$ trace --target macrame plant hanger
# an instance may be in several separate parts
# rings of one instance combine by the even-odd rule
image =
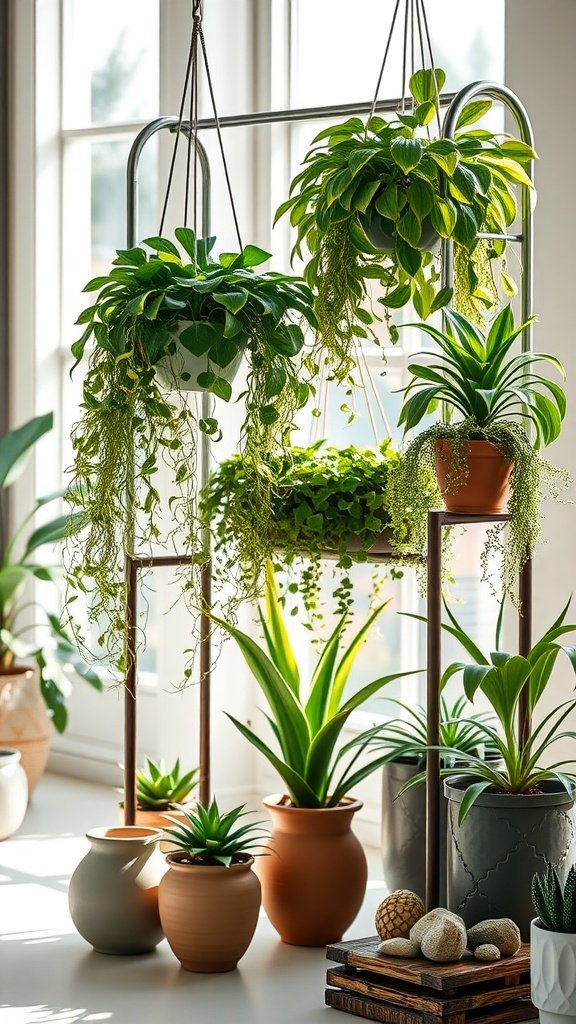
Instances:
[[[140,155],[147,140],[159,129],[169,127],[175,134],[159,226],[159,236],[163,233],[172,188],[181,134],[187,139],[184,198],[183,226],[188,226],[191,205],[193,232],[198,239],[198,208],[199,178],[202,184],[201,230],[204,238],[210,235],[211,178],[207,154],[198,137],[198,79],[200,51],[208,88],[229,199],[239,248],[243,249],[238,219],[225,152],[202,24],[202,0],[193,0],[190,43],[178,118],[160,118],[146,127],[135,141],[128,160],[127,245],[132,248],[138,242],[138,205],[137,174]],[[139,571],[144,569],[190,565],[193,555],[139,556],[134,551],[127,551],[125,557],[126,591],[126,650],[124,756],[124,815],[126,824],[134,824],[136,812],[135,778],[136,774],[136,702],[138,669],[137,664],[137,599]],[[212,601],[211,586],[210,534],[208,528],[203,532],[202,543],[204,556],[200,570],[201,602],[199,640],[200,706],[199,799],[206,804],[210,796],[210,695],[211,673],[211,626],[208,614]],[[206,483],[210,470],[210,441],[207,434],[200,432],[200,486]],[[210,418],[212,400],[210,394],[204,391],[201,397],[201,414],[203,419]],[[188,116],[184,118],[188,100]]]

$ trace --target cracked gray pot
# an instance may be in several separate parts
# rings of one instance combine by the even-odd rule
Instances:
[[[476,780],[471,776],[449,778],[444,784],[444,792],[448,799],[448,907],[463,917],[468,926],[488,918],[509,917],[518,924],[523,940],[529,940],[531,919],[533,915],[530,892],[533,875],[548,864],[554,864],[562,878],[576,854],[576,818],[573,799],[559,783],[553,780],[541,782],[541,793],[512,795],[484,792],[479,796],[462,824],[458,824],[459,808],[467,787]]]

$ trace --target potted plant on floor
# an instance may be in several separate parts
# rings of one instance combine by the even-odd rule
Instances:
[[[39,552],[62,541],[67,531],[79,530],[81,517],[59,516],[34,528],[33,519],[38,511],[62,496],[59,492],[36,500],[30,512],[0,540],[0,746],[19,750],[31,794],[46,765],[53,728],[63,733],[67,724],[66,695],[71,685],[64,669],[70,668],[97,690],[103,689],[97,674],[84,663],[67,632],[60,627],[58,614],[53,614],[39,601],[31,601],[26,593],[27,583],[39,581],[57,587],[61,573],[60,566],[37,561]],[[49,413],[32,419],[0,438],[0,517],[4,526],[7,522],[10,488],[25,469],[35,444],[53,427],[53,414]],[[34,613],[32,620],[28,617],[32,609]]]
[[[576,959],[576,868],[571,866],[563,886],[556,870],[550,864],[545,872],[534,876],[532,884],[532,903],[538,916],[531,924],[531,1000],[539,1010],[541,1024],[568,1024],[576,1019],[576,986],[575,981]]]
[[[238,253],[224,253],[216,260],[210,255],[215,239],[197,239],[189,228],[178,228],[175,233],[185,255],[167,238],[147,238],[152,256],[142,247],[119,251],[110,274],[90,280],[85,290],[99,294],[78,319],[85,329],[72,349],[76,364],[84,362],[83,415],[73,432],[74,457],[69,494],[70,505],[85,517],[85,528],[71,541],[68,569],[70,596],[89,593],[89,620],[98,628],[102,657],[123,668],[124,598],[124,551],[145,550],[161,538],[163,513],[168,535],[193,560],[191,590],[203,554],[195,502],[195,447],[198,428],[216,439],[221,435],[217,415],[200,418],[182,396],[188,390],[206,390],[218,400],[230,402],[233,392],[226,373],[246,355],[248,376],[240,391],[247,412],[241,434],[244,457],[253,472],[252,514],[258,522],[267,518],[271,485],[268,475],[259,471],[263,457],[284,444],[295,412],[308,401],[309,386],[302,371],[303,326],[315,326],[311,292],[301,279],[257,269],[270,255],[251,244]],[[155,475],[161,462],[168,464],[171,478],[167,500],[161,501]]]
[[[181,770],[179,757],[168,772],[162,759],[158,763],[147,756],[146,766],[136,770],[136,815],[134,823],[153,828],[165,828],[168,820],[184,822],[186,813],[193,805],[189,797],[198,784],[199,769],[195,768],[186,773]],[[162,851],[172,848],[170,844],[161,843]],[[121,802],[122,822],[124,804]]]
[[[542,353],[524,353],[511,357],[510,349],[526,325],[515,326],[511,309],[508,305],[494,318],[485,332],[455,310],[446,310],[446,332],[424,324],[416,325],[436,341],[439,349],[418,353],[422,358],[409,364],[410,382],[404,390],[404,399],[399,422],[409,432],[442,403],[452,418],[432,424],[410,441],[390,475],[386,501],[392,525],[392,542],[400,552],[408,545],[422,549],[426,542],[427,513],[443,500],[448,511],[469,514],[496,514],[508,510],[510,517],[502,574],[504,592],[513,594],[520,570],[533,551],[540,535],[540,508],[546,486],[555,494],[570,481],[565,471],[555,469],[539,451],[558,437],[566,409],[566,398],[559,384],[536,371],[538,364],[549,363],[565,378],[564,366],[554,356]],[[489,532],[489,546],[499,548],[500,526]],[[534,443],[517,419],[522,418],[534,432]],[[430,488],[430,470],[436,471],[438,486]]]
[[[529,894],[532,877],[543,860],[555,866],[575,858],[576,819],[574,809],[575,777],[570,768],[576,759],[555,759],[554,746],[561,740],[576,740],[576,733],[563,725],[576,706],[576,698],[565,701],[543,716],[527,736],[520,736],[517,723],[520,694],[526,694],[529,714],[537,716],[560,653],[564,651],[576,672],[576,648],[563,646],[557,641],[576,629],[575,624],[565,623],[569,605],[524,658],[496,650],[487,658],[462,629],[460,639],[471,660],[450,667],[462,670],[465,694],[471,701],[479,691],[498,719],[499,730],[484,722],[476,722],[476,727],[499,751],[502,767],[464,751],[455,751],[458,761],[456,776],[453,769],[443,769],[445,795],[449,801],[448,904],[470,925],[488,917],[509,917],[517,923],[525,940],[530,932]],[[424,779],[411,780],[410,786]]]
[[[213,533],[214,573],[224,581],[234,580],[235,591],[252,598],[260,595],[264,567],[270,559],[289,570],[291,593],[297,593],[309,618],[317,619],[321,614],[319,603],[321,562],[328,557],[335,565],[336,579],[333,594],[339,615],[351,608],[352,586],[349,576],[351,565],[394,554],[390,542],[386,492],[389,473],[398,457],[388,438],[376,449],[362,449],[352,445],[338,449],[321,440],[307,447],[292,446],[268,458],[267,465],[274,483],[269,518],[263,530],[250,513],[253,485],[250,467],[239,453],[222,461],[212,474],[201,496],[201,516]]]
[[[223,814],[214,799],[208,808],[198,803],[194,811],[187,812],[185,823],[174,822],[177,827],[165,829],[164,834],[177,849],[167,856],[168,870],[160,883],[159,896],[160,919],[169,945],[185,970],[210,973],[232,971],[249,946],[257,924],[261,895],[260,884],[252,869],[255,856],[262,852],[262,841],[267,834],[260,829],[261,823],[239,823],[245,813],[242,805]]]
[[[518,140],[472,126],[491,108],[491,100],[476,100],[466,106],[460,115],[454,140],[423,135],[436,113],[445,74],[440,68],[419,70],[409,81],[415,109],[388,121],[377,115],[365,122],[357,116],[320,131],[304,161],[304,168],[292,181],[290,198],[279,207],[277,218],[288,212],[298,235],[293,254],[301,258],[303,242],[311,253],[304,274],[315,291],[320,345],[338,379],[345,379],[353,368],[356,341],[374,335],[372,325],[378,318],[370,303],[369,282],[378,283],[383,317],[388,319],[392,341],[397,339],[397,331],[390,323],[391,311],[412,301],[418,315],[424,319],[451,301],[452,289],[441,287],[438,267],[441,238],[455,242],[456,294],[459,308],[477,316],[477,307],[492,307],[498,299],[491,262],[505,254],[506,242],[479,240],[478,232],[506,232],[517,216],[516,185],[533,186],[523,166],[537,156],[531,148]],[[505,271],[501,282],[510,295],[515,285]]]
[[[361,645],[385,605],[375,608],[339,658],[346,618],[342,616],[328,641],[321,645],[308,692],[304,692],[297,663],[287,634],[271,565],[267,566],[266,611],[261,613],[261,622],[268,653],[235,626],[219,619],[214,620],[235,640],[271,709],[267,715],[279,753],[247,725],[228,715],[245,738],[266,757],[285,784],[287,792],[267,798],[264,803],[274,822],[271,846],[274,853],[260,864],[264,910],[285,943],[318,946],[339,940],[359,910],[364,895],[367,873],[364,851],[351,830],[352,817],[363,805],[347,793],[385,762],[386,756],[360,760],[369,742],[371,730],[338,747],[343,728],[353,712],[390,682],[412,673],[396,673],[372,681],[345,699],[348,678]]]

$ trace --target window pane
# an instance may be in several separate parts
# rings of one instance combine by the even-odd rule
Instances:
[[[96,4],[80,0],[68,0],[65,9],[65,52],[64,123],[66,127],[94,122],[124,121],[138,119],[150,119],[157,115],[159,103],[159,0],[101,0]]]

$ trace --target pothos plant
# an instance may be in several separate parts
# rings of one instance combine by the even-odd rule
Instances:
[[[328,446],[323,439],[307,447],[293,446],[268,458],[267,468],[274,485],[271,496],[270,515],[263,530],[250,514],[253,484],[250,466],[241,455],[235,455],[219,464],[201,495],[201,515],[214,536],[214,572],[224,580],[235,580],[235,589],[252,598],[259,593],[265,564],[271,558],[276,565],[289,570],[288,590],[300,600],[308,619],[322,617],[319,599],[321,560],[328,554],[335,566],[336,583],[333,593],[339,614],[346,612],[352,604],[352,586],[349,571],[355,563],[367,563],[375,545],[382,549],[383,535],[391,524],[386,503],[387,477],[398,456],[388,438],[376,449],[361,449],[351,445],[343,449]]]
[[[217,400],[229,402],[234,392],[224,370],[241,356],[246,356],[247,376],[238,396],[246,408],[241,435],[244,458],[252,473],[250,513],[256,521],[267,517],[271,481],[261,470],[262,459],[285,444],[295,411],[306,403],[310,389],[302,370],[304,337],[303,326],[316,326],[309,287],[300,278],[256,270],[270,255],[250,244],[239,253],[224,253],[216,260],[211,255],[215,238],[197,239],[190,228],[181,227],[174,233],[185,255],[168,239],[157,237],[144,240],[152,254],[141,247],[118,251],[109,274],[90,280],[84,290],[98,295],[78,319],[84,332],[71,348],[76,363],[84,366],[82,418],[73,431],[74,460],[68,497],[73,509],[85,516],[86,528],[69,542],[68,576],[72,598],[78,590],[89,594],[89,618],[98,630],[102,656],[122,669],[124,620],[124,551],[149,549],[151,542],[176,538],[179,550],[198,561],[202,560],[195,503],[195,453],[197,428],[217,439],[221,434],[217,415],[198,419],[182,392],[191,388],[210,392]],[[168,466],[172,478],[165,503],[154,480],[162,462]],[[193,372],[184,369],[186,355],[192,355]],[[173,395],[164,385],[172,383]]]
[[[411,302],[422,320],[454,299],[456,306],[474,318],[497,302],[498,293],[492,265],[507,252],[504,240],[479,240],[478,232],[505,233],[517,215],[516,185],[533,186],[524,166],[537,156],[531,147],[513,138],[473,126],[491,107],[491,100],[476,100],[465,106],[458,119],[454,139],[433,138],[429,126],[438,109],[439,95],[445,80],[444,70],[422,69],[412,76],[409,86],[414,109],[389,121],[374,115],[366,123],[357,116],[322,130],[315,138],[301,170],[292,182],[290,198],[280,205],[275,219],[287,213],[298,234],[292,257],[304,258],[304,244],[310,255],[303,274],[315,292],[315,308],[319,326],[318,341],[339,381],[347,377],[353,368],[356,339],[376,338],[373,323],[385,318],[393,342],[398,337],[390,312]],[[439,269],[440,241],[450,239],[455,245],[455,291],[442,287]],[[513,295],[517,287],[503,265],[500,278],[504,291]],[[380,316],[372,305],[370,282],[377,283]]]
[[[551,465],[540,452],[559,435],[566,410],[566,399],[561,385],[536,371],[538,364],[548,363],[565,379],[564,366],[554,355],[528,351],[511,357],[512,346],[527,325],[515,326],[511,308],[507,305],[483,331],[455,310],[445,310],[446,331],[424,324],[416,325],[436,341],[438,348],[421,351],[408,368],[411,379],[405,390],[399,422],[409,432],[442,403],[449,416],[459,415],[461,419],[435,422],[411,439],[390,475],[387,494],[393,541],[400,551],[415,544],[421,549],[425,545],[428,511],[442,503],[438,485],[431,486],[437,441],[448,440],[451,446],[446,491],[451,492],[467,479],[466,447],[468,441],[483,440],[493,443],[512,463],[508,509],[510,516],[502,568],[503,593],[513,595],[519,572],[534,549],[541,533],[540,507],[546,490],[557,496],[570,482],[567,472]],[[489,550],[502,550],[500,525],[488,531],[488,543],[483,556],[484,574],[489,575]],[[521,421],[533,431],[533,442]]]

